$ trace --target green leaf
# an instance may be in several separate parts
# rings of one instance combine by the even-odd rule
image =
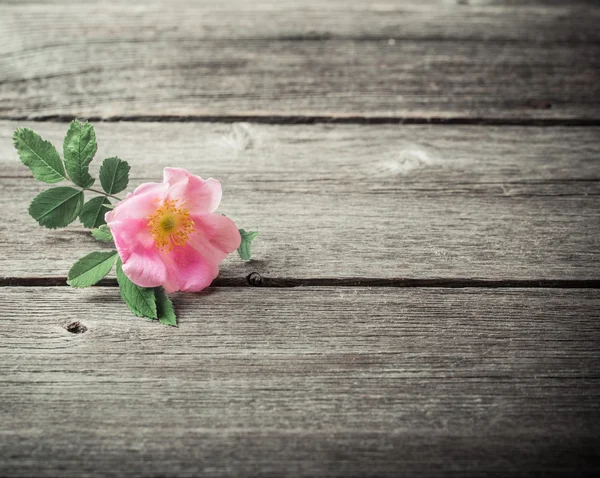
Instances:
[[[113,242],[113,237],[109,227],[105,224],[91,231],[92,236],[97,240],[103,242]]]
[[[71,187],[56,187],[44,191],[34,198],[29,208],[29,214],[41,225],[48,228],[54,228],[65,227],[75,220],[78,215],[83,205],[84,195],[83,191],[75,189]]]
[[[240,245],[237,250],[239,255],[241,259],[247,261],[251,259],[251,244],[254,239],[260,234],[254,231],[247,232],[243,229],[238,229],[241,236],[241,241]]]
[[[165,325],[173,326],[177,327],[177,320],[174,308],[172,303],[163,287],[155,287],[155,293],[157,309],[157,315],[160,322]]]
[[[104,196],[100,196],[91,199],[84,204],[79,217],[84,226],[88,228],[96,228],[106,223],[104,216],[109,209],[104,205],[109,204],[110,206],[110,201]]]
[[[78,186],[85,188],[89,187],[95,182],[89,173],[88,167],[94,156],[97,150],[97,145],[95,133],[93,127],[87,122],[84,124],[77,120],[73,120],[70,125],[64,140],[63,147],[63,152],[66,170],[71,180]]]
[[[106,252],[93,252],[79,259],[71,268],[68,274],[68,278],[67,283],[73,287],[88,287],[94,285],[109,273],[118,256],[117,251],[113,250]]]
[[[111,157],[104,160],[99,173],[102,187],[107,194],[115,194],[124,190],[128,184],[130,167],[127,162],[122,160],[117,157]]]
[[[132,312],[137,316],[153,319],[157,319],[157,307],[154,289],[140,287],[133,283],[125,274],[122,270],[122,263],[120,259],[117,262],[117,279],[120,289],[121,296]]]
[[[57,150],[51,143],[42,139],[37,133],[30,129],[26,128],[18,128],[13,135],[13,142],[21,160],[32,172],[35,178],[46,183],[56,183],[66,178],[64,167]]]

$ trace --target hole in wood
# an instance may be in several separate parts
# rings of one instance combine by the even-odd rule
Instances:
[[[69,332],[75,334],[81,334],[86,332],[87,331],[87,327],[79,321],[75,321],[75,322],[70,323],[64,328]]]
[[[247,281],[249,285],[254,286],[260,286],[263,284],[263,280],[262,276],[258,273],[257,272],[253,272],[247,276]]]

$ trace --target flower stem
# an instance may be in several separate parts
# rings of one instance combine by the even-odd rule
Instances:
[[[118,197],[111,194],[106,193],[92,188],[83,188],[86,190],[104,195],[115,199],[119,201],[123,200],[122,199]]]

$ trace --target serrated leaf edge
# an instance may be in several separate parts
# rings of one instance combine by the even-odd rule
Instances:
[[[131,281],[125,274],[122,270],[122,262],[120,258],[117,261],[117,281],[119,285],[121,296],[128,307],[136,316],[143,317],[150,319],[155,320],[157,319],[157,315],[156,298],[153,290],[152,297],[154,298],[154,302],[150,304],[142,297],[144,300],[144,302],[147,306],[152,305],[155,306],[149,308],[154,310],[154,316],[150,316],[144,313],[137,308],[133,307],[126,301],[121,289],[122,286],[119,278],[122,277],[139,289],[150,289],[138,286]]]
[[[89,227],[92,229],[98,228],[103,225],[105,225],[106,224],[101,224],[98,226],[86,226],[81,218],[81,214],[83,213],[83,210],[87,204],[88,204],[92,201],[98,198],[102,198],[104,200],[103,202],[97,210],[93,224],[95,225],[97,222],[100,215],[100,212],[103,208],[105,204],[111,204],[109,200],[106,196],[99,196],[92,198],[89,200],[83,205],[79,215],[80,220],[84,227]]]
[[[13,135],[13,144],[18,153],[22,163],[30,169],[34,175],[35,178],[43,182],[50,184],[58,182],[62,180],[67,179],[66,176],[63,162],[60,158],[58,151],[52,143],[42,138],[38,133],[31,129],[22,127],[17,129]],[[56,151],[59,158],[62,171],[58,171],[25,142],[20,138],[18,137],[18,133],[22,131],[29,131],[39,137],[42,142],[51,146]],[[17,145],[17,141],[19,141],[45,165],[52,171],[58,175],[58,179],[50,181],[39,179],[35,174],[30,166],[25,163],[21,157],[19,149],[20,149]]]
[[[78,190],[69,186],[60,186],[52,188],[43,191],[34,198],[30,204],[28,211],[31,217],[38,222],[41,226],[51,229],[56,229],[61,227],[65,227],[70,224],[79,216],[84,200],[84,194],[82,190]],[[36,200],[43,194],[47,192],[58,188],[62,188],[71,189],[77,192],[72,195],[59,204],[55,206],[50,210],[45,213],[41,216],[37,218],[31,213],[31,209]],[[81,196],[74,214],[70,220],[69,223],[64,226],[50,226],[41,224],[40,220],[45,217],[60,206],[74,197],[80,193]]]
[[[154,288],[155,292],[155,296],[157,308],[157,315],[158,319],[161,324],[169,326],[178,327],[176,313],[172,302],[165,290],[161,287]],[[169,320],[160,316],[159,309],[159,302],[164,300],[168,305],[172,311],[175,319],[175,323],[170,322]]]
[[[71,268],[67,276],[67,284],[75,288],[85,288],[90,286],[84,286],[73,285],[72,281],[80,277],[84,274],[88,272],[93,269],[88,269],[80,274],[74,277],[69,277],[71,270],[73,270],[77,264],[77,263],[93,254],[111,254],[107,258],[101,262],[96,264],[94,268],[99,266],[100,264],[104,264],[112,259],[112,263],[111,266],[105,274],[101,277],[95,283],[90,285],[94,285],[106,276],[110,271],[116,260],[118,256],[118,252],[115,250],[105,252],[101,251],[96,251],[88,254],[78,259],[75,263]]]
[[[117,173],[121,164],[125,164],[127,171],[125,175],[127,178],[127,182],[129,182],[129,176],[130,168],[128,162],[121,159],[121,158],[115,156],[113,157],[105,158],[100,168],[99,172],[101,185],[103,190],[108,194],[117,194],[127,188],[127,184],[124,188],[117,191],[113,189],[117,178]],[[102,171],[104,167],[105,162],[110,159],[116,159],[119,161],[116,166],[114,170],[110,184],[110,191],[106,189],[102,183]]]
[[[90,232],[93,238],[101,242],[114,242],[114,239],[111,232],[109,227],[105,224],[102,224],[102,225],[96,228],[92,228]],[[108,231],[108,235],[111,237],[108,239],[101,239],[97,237],[94,233],[96,232],[103,233],[105,227]]]
[[[97,151],[97,144],[95,132],[93,127],[88,121],[84,123],[75,118],[69,125],[67,132],[63,141],[63,146],[64,166],[68,173],[69,171],[68,164],[71,162],[67,160],[67,154],[66,141],[70,131],[75,124],[79,127],[79,131],[74,134],[81,133],[86,126],[90,126],[91,130],[91,137],[93,137],[95,143],[95,149],[89,160],[88,160],[81,163],[77,162],[72,163],[77,166],[85,172],[89,178],[88,183],[82,184],[77,184],[71,176],[71,180],[79,187],[88,188],[94,184],[95,180],[89,173],[89,165],[93,159]],[[80,158],[81,156],[81,137],[77,142],[77,151]]]

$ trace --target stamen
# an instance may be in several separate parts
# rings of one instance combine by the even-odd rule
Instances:
[[[155,213],[149,216],[148,226],[150,230],[156,245],[159,249],[165,252],[170,252],[175,246],[184,246],[187,242],[189,237],[194,231],[194,222],[189,216],[188,210],[178,204],[178,200],[166,200],[162,206],[157,209]]]

